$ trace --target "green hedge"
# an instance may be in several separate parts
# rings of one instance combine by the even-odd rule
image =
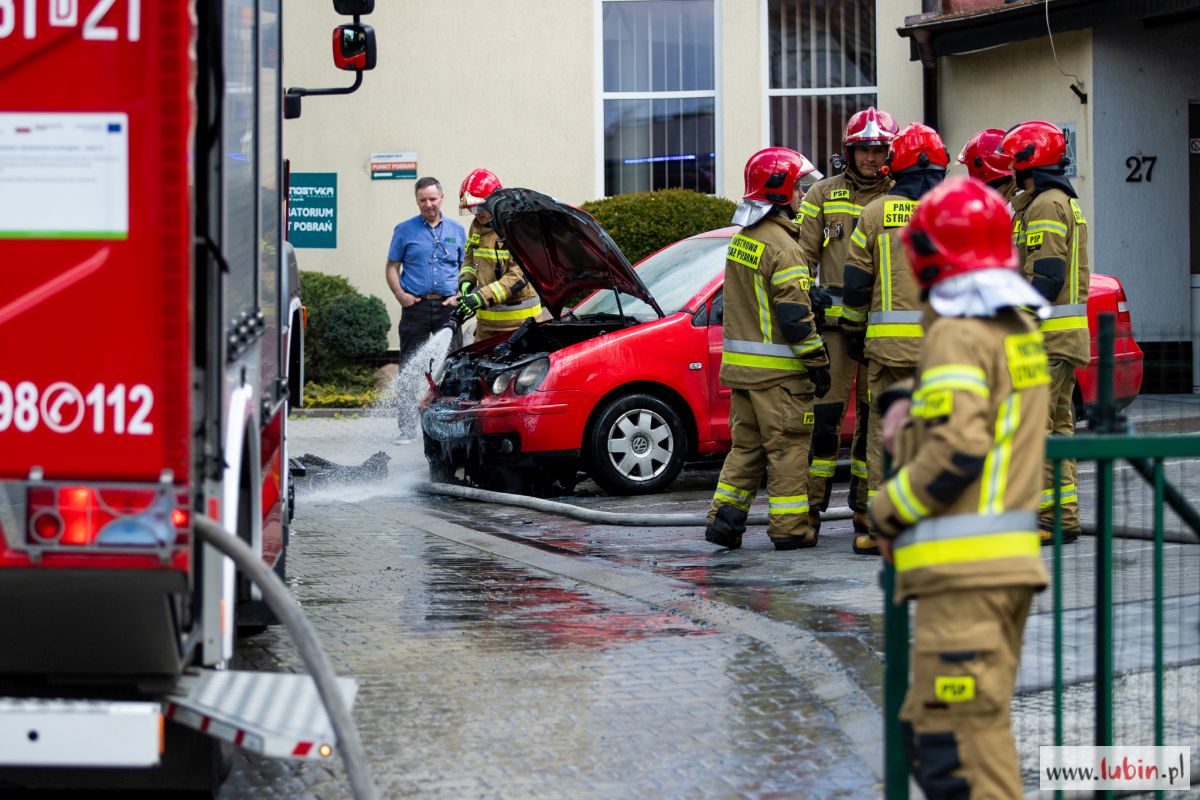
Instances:
[[[596,218],[612,237],[630,262],[634,263],[659,249],[680,239],[709,230],[730,225],[736,204],[729,200],[682,189],[668,189],[651,192],[625,194],[584,203],[580,207]]]
[[[329,405],[318,398],[361,396],[374,389],[374,368],[361,360],[386,351],[390,318],[383,302],[377,297],[363,295],[344,277],[304,270],[301,274],[301,297],[308,313],[305,347],[306,405]]]

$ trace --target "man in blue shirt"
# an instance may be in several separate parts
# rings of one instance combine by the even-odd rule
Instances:
[[[407,363],[448,320],[457,302],[457,287],[459,270],[464,257],[466,233],[460,224],[441,215],[444,194],[440,183],[433,177],[423,177],[417,181],[415,191],[419,214],[397,225],[394,230],[387,258],[386,277],[389,288],[402,307],[399,329],[401,372],[399,414],[401,441],[415,439],[417,431],[415,395],[422,369],[417,364],[406,370]],[[461,345],[461,336],[457,331],[450,345],[452,349]]]

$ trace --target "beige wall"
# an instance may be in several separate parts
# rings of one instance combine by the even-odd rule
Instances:
[[[1082,105],[1069,88],[1072,79],[1063,76],[1056,67],[1048,38],[1042,38],[969,54],[939,59],[941,133],[953,160],[968,137],[987,127],[1006,129],[1019,122],[1040,119],[1058,124],[1075,123],[1077,127],[1077,175],[1073,181],[1086,217],[1094,217],[1094,176],[1092,170],[1092,105]],[[1078,75],[1086,92],[1092,92],[1092,34],[1090,30],[1057,34],[1054,39],[1060,65],[1064,71]],[[961,166],[951,173],[964,174]]]
[[[338,248],[298,250],[301,268],[344,275],[360,289],[383,297],[395,321],[400,308],[385,287],[383,266],[394,225],[416,213],[413,180],[370,181],[368,165],[371,152],[417,151],[420,174],[439,177],[446,191],[445,213],[468,227],[469,217],[458,217],[457,198],[460,180],[474,167],[487,166],[509,184],[533,187],[574,203],[595,197],[595,136],[593,3],[587,0],[440,0],[433,2],[382,2],[365,21],[377,31],[378,68],[365,74],[363,87],[354,95],[305,98],[302,118],[285,122],[285,152],[295,172],[336,172],[338,176]],[[285,22],[284,85],[309,87],[347,85],[353,77],[331,67],[330,30],[341,21],[327,1],[305,3],[304,13],[289,14]]]
[[[764,121],[766,105],[765,73],[766,67],[762,44],[765,19],[766,0],[717,0],[721,11],[719,30],[721,38],[721,54],[718,90],[720,94],[721,116],[718,122],[718,132],[721,149],[723,183],[721,195],[738,200],[743,192],[744,165],[749,156],[768,144]]]
[[[910,39],[899,36],[896,30],[904,25],[904,17],[921,13],[921,0],[886,0],[877,3],[877,58],[879,107],[891,113],[901,127],[913,122],[921,121],[923,112],[922,73],[920,62],[910,60]]]

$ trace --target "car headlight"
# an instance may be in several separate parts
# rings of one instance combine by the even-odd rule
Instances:
[[[550,362],[548,358],[542,358],[524,366],[516,377],[514,389],[517,395],[525,395],[537,388],[546,376],[550,367]]]
[[[491,390],[493,394],[498,395],[502,394],[508,387],[516,376],[517,370],[507,370],[500,373],[494,377],[491,383]]]

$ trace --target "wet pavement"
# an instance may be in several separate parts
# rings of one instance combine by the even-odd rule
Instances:
[[[292,456],[310,452],[340,463],[360,463],[381,448],[393,458],[387,481],[300,489],[288,569],[293,590],[320,631],[339,671],[360,680],[356,716],[384,797],[866,797],[879,795],[882,602],[876,560],[852,555],[850,521],[826,522],[817,549],[777,554],[761,530],[748,533],[741,551],[722,551],[704,542],[701,529],[599,526],[518,508],[413,494],[411,487],[427,476],[419,444],[396,446],[393,419],[295,419],[292,429]],[[1170,649],[1174,731],[1200,755],[1195,604],[1200,548],[1175,546],[1168,563],[1169,622],[1177,632]],[[340,797],[349,795],[338,763],[294,765],[240,756],[222,797]],[[1045,686],[1050,593],[1039,596],[1027,631],[1022,693],[1014,700],[1014,723],[1026,762],[1053,731]],[[715,469],[689,469],[669,493],[643,498],[610,498],[586,482],[569,501],[590,508],[658,513],[703,513],[717,476]],[[1117,557],[1124,663],[1139,669],[1145,652],[1146,542],[1122,540]],[[1093,540],[1085,536],[1069,554],[1064,586],[1068,607],[1085,608],[1094,583],[1090,568]],[[246,640],[243,664],[297,670],[299,662],[281,630]],[[1118,688],[1119,714],[1132,738],[1145,716],[1144,676],[1129,674]],[[1069,731],[1087,734],[1089,672],[1081,666],[1068,698]],[[1084,666],[1088,643],[1081,638],[1071,646]],[[1141,518],[1138,502],[1125,513]],[[1159,420],[1151,409],[1139,421]]]

